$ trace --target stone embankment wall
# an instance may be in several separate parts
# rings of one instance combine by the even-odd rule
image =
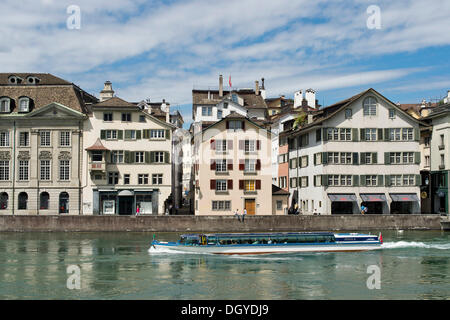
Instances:
[[[441,230],[440,219],[439,215],[375,215],[299,216],[258,216],[246,217],[244,222],[240,222],[233,216],[116,216],[0,216],[0,232],[118,232],[123,231],[146,232],[260,232],[283,231],[372,231],[392,229],[413,230]]]

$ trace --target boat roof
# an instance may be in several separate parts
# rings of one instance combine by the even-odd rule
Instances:
[[[181,235],[181,237],[190,238],[194,238],[198,237],[202,235],[209,237],[270,237],[285,236],[308,235],[334,235],[334,233],[330,232],[276,232],[274,233],[223,233],[201,234],[185,234]]]

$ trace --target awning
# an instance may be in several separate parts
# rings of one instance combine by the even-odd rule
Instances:
[[[328,194],[329,197],[331,201],[336,202],[355,202],[357,201],[356,196],[355,194]]]
[[[383,194],[360,194],[361,198],[363,202],[385,202],[386,200],[386,196]]]
[[[415,194],[390,194],[391,197],[394,202],[415,202],[419,201],[418,196]]]

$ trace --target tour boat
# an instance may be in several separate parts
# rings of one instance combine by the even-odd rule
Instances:
[[[283,253],[306,252],[340,252],[363,251],[372,250],[381,248],[383,242],[381,234],[377,235],[350,233],[308,232],[290,232],[288,233],[226,233],[204,234],[187,234],[181,235],[180,240],[176,242],[169,242],[153,240],[151,246],[157,251],[160,249],[178,252],[221,254],[225,255],[266,254]]]

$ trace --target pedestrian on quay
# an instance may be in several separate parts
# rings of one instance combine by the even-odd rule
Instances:
[[[140,213],[140,209],[139,205],[137,205],[136,210],[136,215],[139,215]]]
[[[361,214],[363,215],[367,212],[367,208],[363,205],[361,205]]]
[[[242,222],[244,222],[245,218],[245,217],[247,214],[247,210],[244,208],[242,216]]]
[[[237,221],[241,221],[239,211],[237,208],[234,213],[235,217],[239,220]]]

